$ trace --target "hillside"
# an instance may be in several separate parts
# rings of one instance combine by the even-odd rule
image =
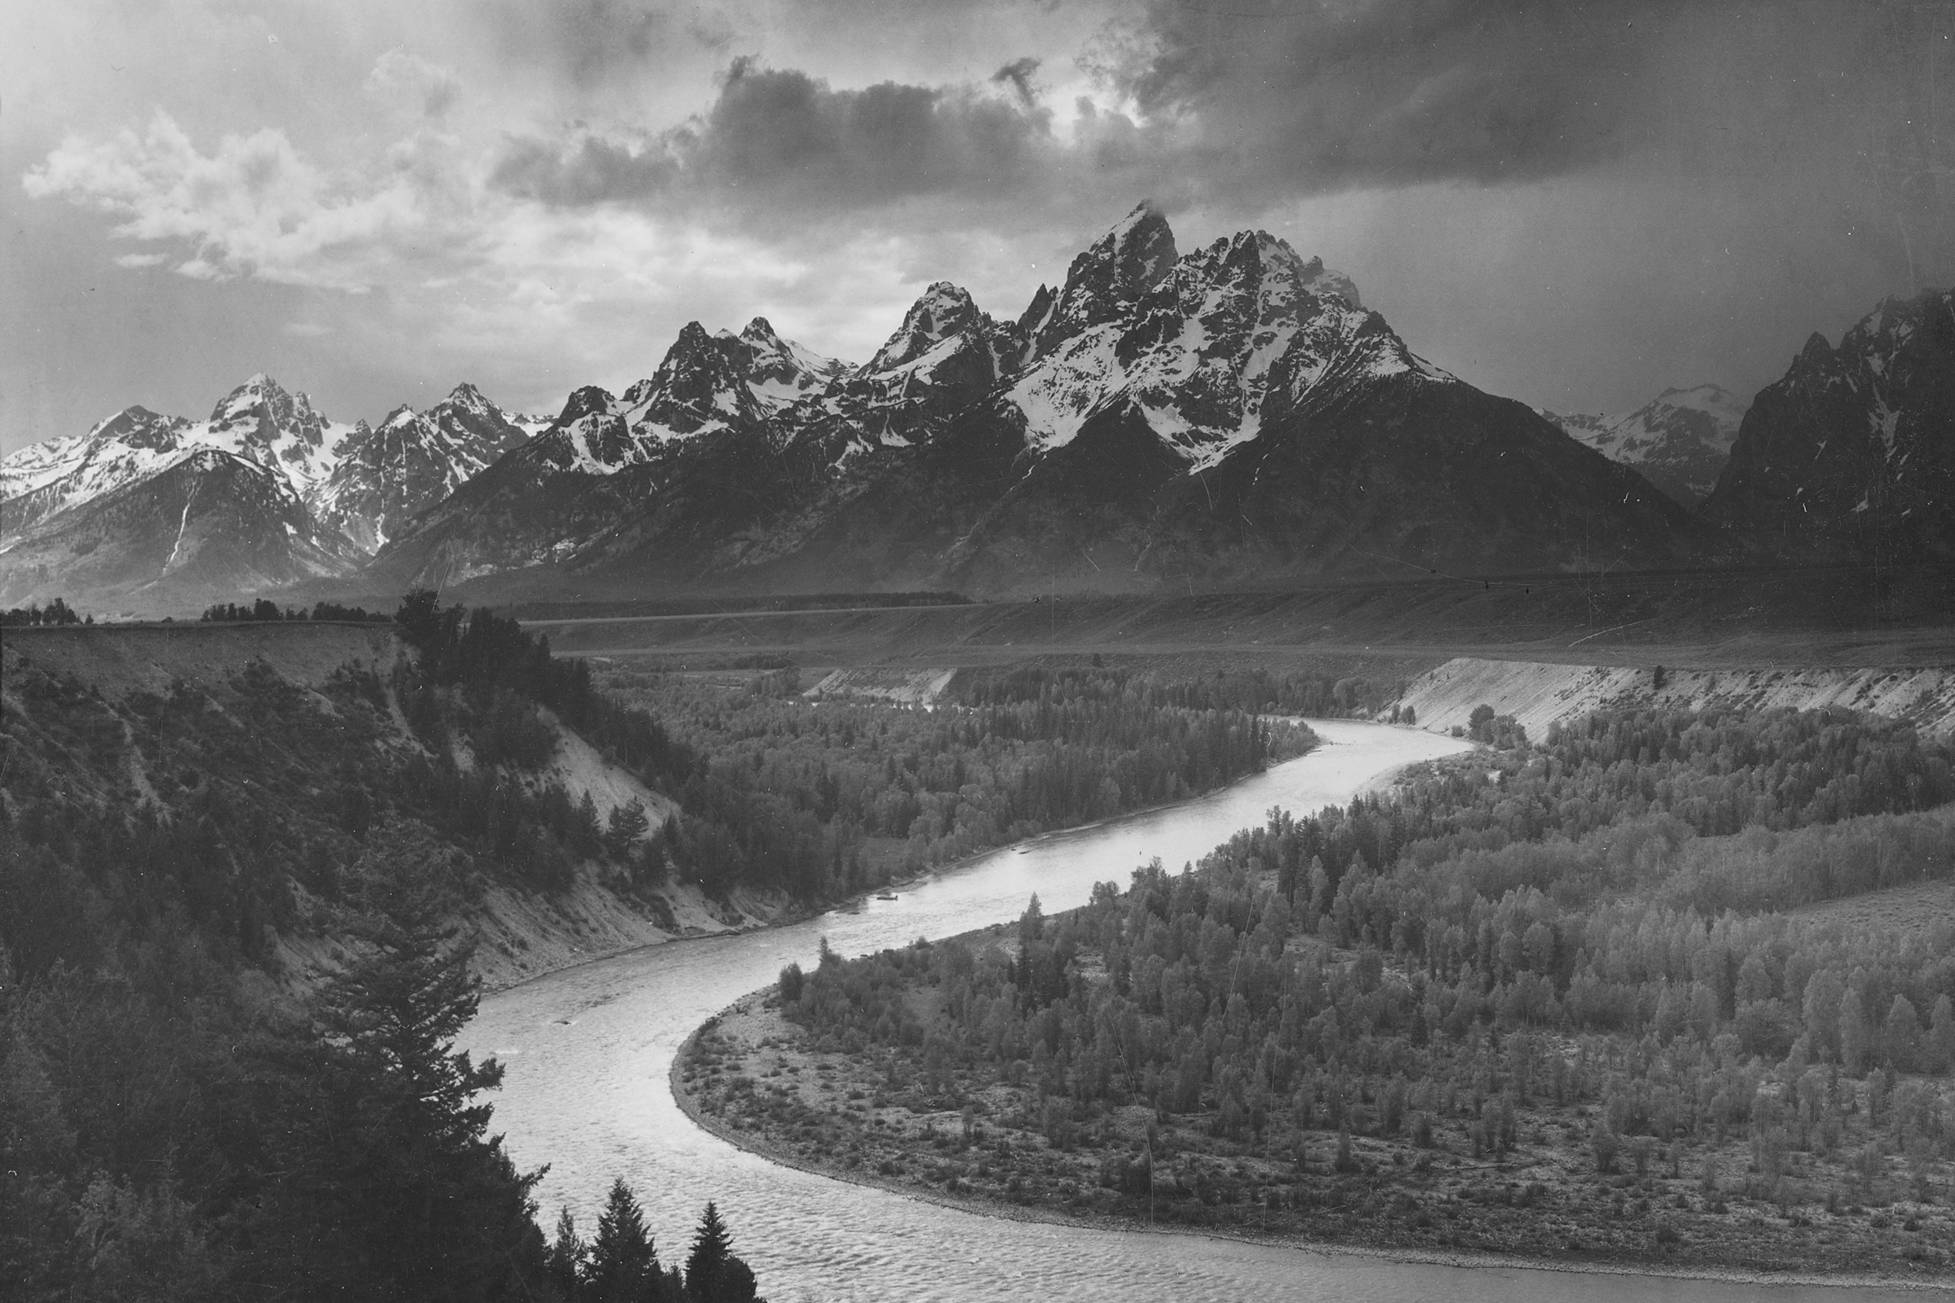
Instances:
[[[1955,353],[1955,291],[1929,290],[1908,299],[1889,298],[1844,332],[1837,347],[1815,332],[1781,379],[1759,392],[1744,418],[1728,463],[1704,506],[1705,514],[1734,531],[1765,540],[1785,554],[1843,552],[1914,558],[1955,556]]]
[[[17,920],[45,919],[52,931],[40,939],[5,929],[17,963],[32,963],[42,948],[132,941],[180,909],[222,962],[261,969],[301,986],[337,964],[351,885],[409,846],[444,864],[455,921],[481,934],[474,967],[492,986],[633,945],[747,925],[780,913],[783,898],[740,891],[718,904],[644,857],[658,854],[656,828],[677,806],[547,711],[502,700],[489,709],[415,685],[410,650],[390,626],[286,623],[8,629],[1,641],[6,758],[0,805],[40,885],[18,885]],[[636,803],[645,810],[654,840],[619,852],[599,845],[614,812]],[[521,762],[489,763],[482,751],[515,736],[536,749]],[[115,866],[151,864],[132,885]],[[481,800],[494,815],[468,813]]]

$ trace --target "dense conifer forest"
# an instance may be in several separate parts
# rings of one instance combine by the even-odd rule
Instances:
[[[530,1194],[540,1173],[515,1170],[488,1125],[500,1068],[451,1049],[477,1004],[464,917],[492,881],[549,890],[587,861],[630,891],[633,873],[663,861],[642,813],[603,825],[540,770],[558,736],[542,710],[575,721],[623,761],[656,778],[672,757],[656,723],[597,697],[579,667],[555,661],[512,623],[409,600],[400,618],[417,654],[390,666],[350,663],[315,691],[251,659],[225,682],[177,683],[166,692],[111,692],[10,652],[0,759],[0,1277],[20,1299],[754,1299],[754,1285],[713,1212],[695,1265],[659,1272],[645,1225],[614,1225],[590,1245],[544,1242]],[[306,935],[332,941],[344,959],[322,971],[294,968],[285,941]],[[358,621],[365,613],[332,608],[315,618]]]
[[[1955,1150],[1955,925],[1879,929],[1796,908],[1913,882],[1955,880],[1955,812],[1949,753],[1896,724],[1842,712],[1612,712],[1554,730],[1538,746],[1489,710],[1474,726],[1503,747],[1416,770],[1396,795],[1245,830],[1183,877],[1145,869],[1122,891],[1105,883],[1087,909],[1047,919],[1034,903],[1014,930],[784,973],[777,997],[788,1024],[758,1048],[708,1036],[691,1068],[703,1103],[732,1127],[832,1168],[1065,1211],[1427,1246],[1732,1263],[1779,1254],[1820,1269],[1948,1268]],[[800,1095],[774,1055],[789,1044],[866,1068],[839,1073],[825,1105]]]

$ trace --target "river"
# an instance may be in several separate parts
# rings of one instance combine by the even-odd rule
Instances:
[[[479,1057],[493,1054],[507,1069],[493,1119],[520,1169],[551,1164],[538,1193],[546,1228],[567,1203],[588,1238],[612,1178],[622,1176],[637,1190],[665,1263],[680,1260],[705,1201],[714,1199],[772,1303],[806,1300],[1176,1300],[1310,1299],[1530,1303],[1580,1296],[1609,1303],[1679,1299],[1783,1303],[1923,1297],[1903,1290],[1771,1286],[1523,1269],[1403,1263],[1357,1254],[1259,1246],[1189,1235],[1153,1235],[990,1218],[782,1167],[746,1153],[697,1128],[677,1107],[667,1085],[668,1069],[681,1042],[709,1015],[774,979],[787,962],[813,963],[821,938],[847,956],[1016,918],[1036,891],[1047,913],[1085,904],[1095,881],[1126,882],[1132,870],[1157,855],[1175,871],[1280,805],[1300,815],[1348,800],[1367,783],[1410,762],[1458,751],[1463,743],[1422,732],[1334,720],[1314,726],[1327,745],[1209,797],[996,851],[897,891],[899,898],[777,929],[648,947],[550,975],[486,997],[460,1043]]]

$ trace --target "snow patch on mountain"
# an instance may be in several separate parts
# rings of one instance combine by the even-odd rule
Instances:
[[[1615,461],[1638,470],[1657,487],[1685,505],[1695,505],[1709,494],[1731,452],[1748,403],[1713,383],[1668,389],[1644,406],[1630,413],[1565,415],[1541,410],[1541,414],[1578,440]]]
[[[1041,455],[1070,442],[1094,411],[1124,403],[1132,406],[1163,441],[1197,469],[1213,465],[1261,432],[1266,409],[1324,399],[1321,386],[1365,383],[1410,372],[1441,381],[1452,377],[1413,356],[1376,315],[1365,310],[1351,278],[1298,255],[1286,242],[1263,231],[1248,231],[1189,253],[1161,272],[1151,256],[1130,255],[1125,284],[1148,279],[1149,288],[1117,318],[1049,344],[1004,395],[1023,414],[1027,444]],[[1104,268],[1147,217],[1139,211],[1093,247],[1102,257],[1068,278],[1108,283]],[[1172,246],[1170,235],[1151,247]]]

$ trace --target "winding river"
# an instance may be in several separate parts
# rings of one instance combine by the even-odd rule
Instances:
[[[507,1067],[494,1118],[518,1167],[551,1166],[538,1192],[546,1227],[568,1203],[587,1237],[612,1178],[622,1176],[638,1191],[666,1262],[680,1256],[706,1200],[715,1199],[768,1297],[778,1303],[806,1300],[1236,1300],[1269,1298],[1524,1303],[1576,1296],[1613,1303],[1678,1299],[1868,1303],[1922,1295],[1906,1290],[1824,1288],[1394,1262],[1358,1254],[1260,1246],[1190,1235],[1153,1235],[990,1218],[778,1166],[700,1131],[675,1105],[667,1084],[668,1067],[684,1038],[713,1012],[773,980],[787,962],[813,963],[821,937],[849,956],[1017,917],[1034,891],[1048,912],[1084,904],[1097,880],[1120,881],[1155,855],[1176,870],[1279,805],[1301,814],[1347,801],[1370,781],[1407,763],[1457,751],[1462,743],[1422,732],[1340,721],[1315,725],[1327,745],[1207,798],[1006,848],[900,890],[898,899],[777,929],[649,947],[546,976],[485,998],[462,1045]]]

